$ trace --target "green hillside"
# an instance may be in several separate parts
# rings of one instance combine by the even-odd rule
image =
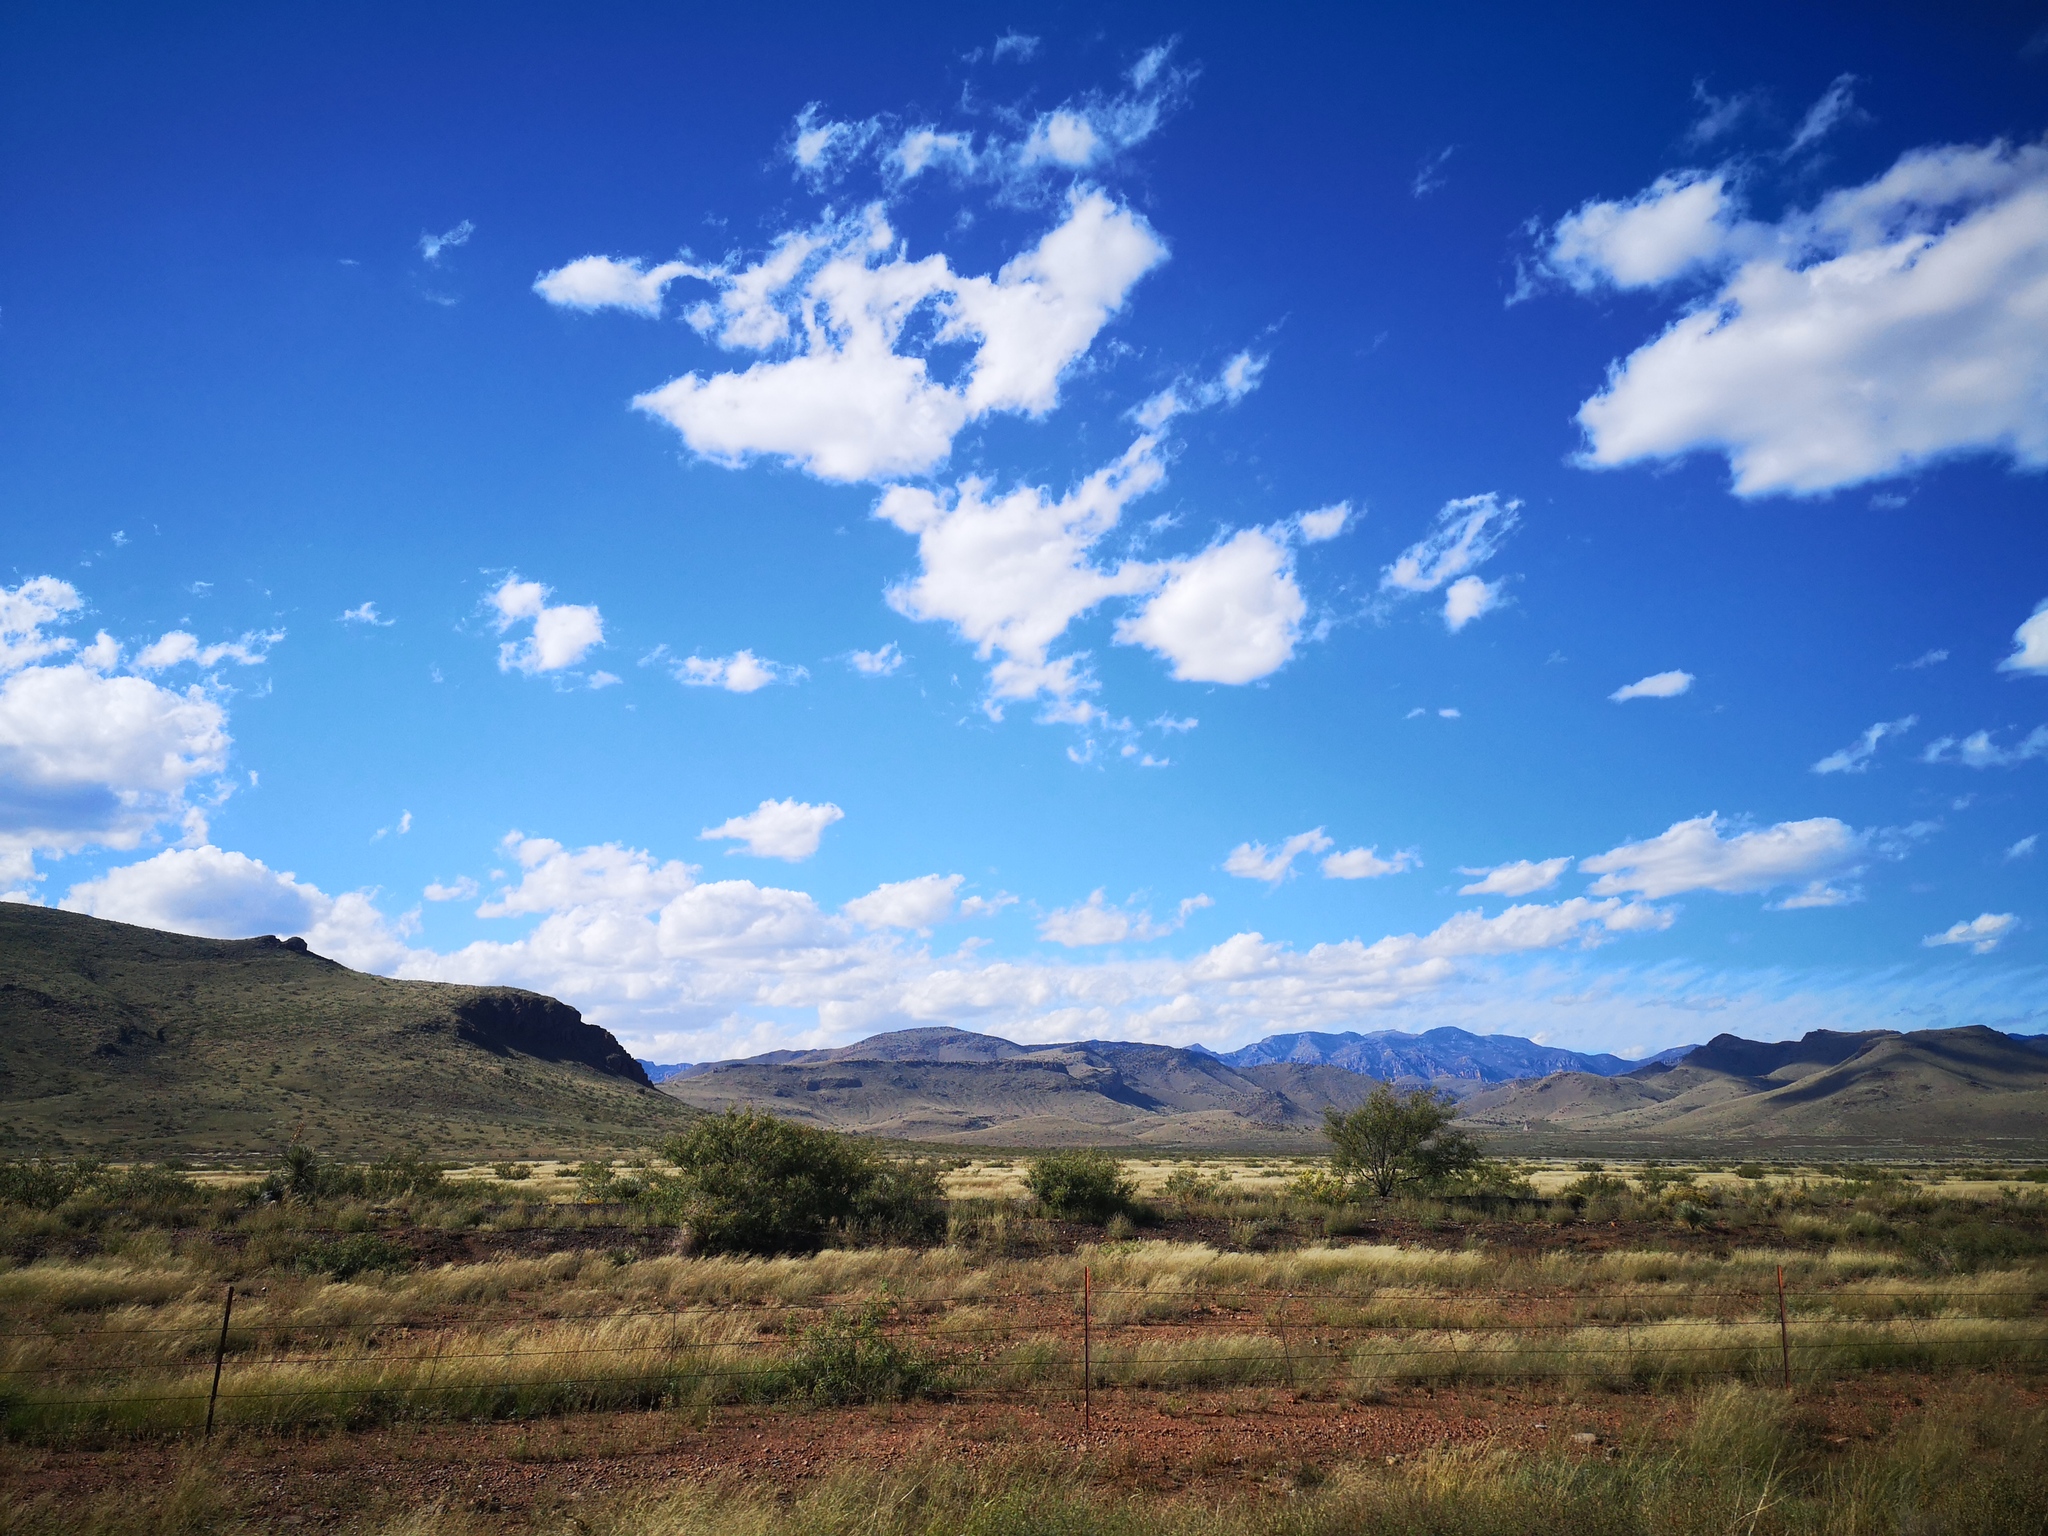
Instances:
[[[48,1153],[136,1156],[274,1153],[297,1132],[330,1156],[368,1156],[411,1147],[434,1154],[524,1157],[615,1150],[654,1141],[692,1113],[655,1089],[613,1037],[555,999],[514,989],[393,980],[359,973],[274,937],[224,941],[171,934],[23,904],[0,903],[0,1157]]]

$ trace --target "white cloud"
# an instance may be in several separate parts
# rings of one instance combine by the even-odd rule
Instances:
[[[1193,911],[1213,905],[1210,898],[1201,894],[1181,901],[1176,919],[1167,923],[1155,922],[1149,910],[1106,905],[1104,890],[1098,888],[1082,903],[1050,912],[1041,920],[1038,930],[1040,938],[1068,947],[1085,947],[1161,938],[1179,930]]]
[[[1325,878],[1346,880],[1369,879],[1403,872],[1420,866],[1421,862],[1414,849],[1398,851],[1391,859],[1380,859],[1375,848],[1362,847],[1328,855],[1322,862],[1321,871]]]
[[[1736,92],[1727,97],[1716,97],[1707,90],[1704,81],[1695,80],[1694,99],[1703,107],[1701,114],[1688,129],[1685,135],[1687,142],[1697,145],[1706,144],[1727,134],[1759,105],[1759,95],[1754,92]]]
[[[1027,62],[1037,54],[1041,41],[1040,37],[1012,32],[998,37],[992,47],[991,56],[996,62],[1010,57],[1020,63]]]
[[[892,676],[903,665],[905,658],[895,642],[889,642],[878,649],[870,651],[853,651],[847,658],[850,665],[862,675],[872,677]]]
[[[1410,186],[1414,198],[1420,199],[1441,188],[1447,181],[1443,168],[1454,153],[1455,145],[1423,158]]]
[[[1949,659],[1950,652],[1945,649],[1931,649],[1913,660],[1901,665],[1901,669],[1920,670],[1940,664]]]
[[[1454,633],[1500,605],[1504,582],[1489,583],[1474,574],[1457,579],[1446,591],[1443,616],[1447,628]]]
[[[108,675],[120,664],[120,646],[102,631],[89,647],[43,629],[83,610],[83,601],[68,583],[43,576],[0,591],[0,884],[18,885],[33,880],[35,855],[61,855],[97,846],[134,849],[169,821],[179,823],[188,839],[204,839],[205,811],[188,797],[200,783],[224,773],[230,744],[224,707],[203,684],[177,691],[142,677]],[[277,637],[251,637],[242,644],[221,649],[214,661]],[[232,787],[215,781],[206,798],[216,804]],[[193,642],[190,659],[200,659],[206,649]]]
[[[720,688],[730,692],[748,694],[777,683],[792,684],[809,676],[807,668],[758,658],[749,650],[743,649],[728,657],[675,657],[659,646],[642,664],[662,664],[684,686]]]
[[[1843,74],[1835,79],[1827,90],[1806,113],[1787,148],[1786,154],[1795,154],[1821,139],[1841,123],[1859,115],[1851,89],[1856,77],[1850,74]]]
[[[147,645],[135,656],[132,666],[137,672],[158,672],[189,662],[204,667],[216,666],[224,660],[242,665],[257,665],[267,660],[268,649],[284,638],[283,631],[248,632],[237,641],[203,645],[190,633],[174,629]]]
[[[646,267],[642,261],[589,255],[570,262],[535,279],[533,290],[552,304],[586,312],[615,307],[652,318],[660,315],[666,286],[681,276],[706,277],[706,270],[679,260]]]
[[[1460,867],[1458,873],[1482,877],[1460,888],[1460,894],[1498,894],[1512,897],[1525,895],[1553,887],[1573,861],[1568,856],[1539,861],[1522,860],[1491,867]]]
[[[1558,227],[1551,264],[1581,287],[1665,284],[1703,266],[1724,271],[1723,285],[1611,370],[1605,388],[1579,409],[1588,444],[1580,463],[1603,468],[1709,449],[1728,456],[1736,495],[1814,494],[1898,473],[1957,453],[2001,453],[2027,468],[2048,460],[2048,226],[2048,145],[1993,144],[1916,149],[1868,184],[1840,189],[1770,225],[1743,218],[1723,174],[1665,179],[1632,203],[1588,205]],[[1622,240],[1615,229],[1646,233],[1639,245]]]
[[[1994,742],[1990,730],[1980,730],[1960,740],[1951,736],[1939,737],[1923,751],[1920,761],[1927,763],[1956,763],[1978,769],[2013,765],[2033,759],[2048,758],[2048,724],[2037,727],[2012,748],[2002,748]]]
[[[548,605],[551,589],[537,582],[522,581],[513,573],[487,598],[496,615],[495,626],[500,634],[519,623],[531,623],[532,630],[519,640],[501,643],[497,664],[503,672],[517,671],[530,676],[572,669],[593,649],[605,643],[600,610],[593,605]]]
[[[836,803],[808,804],[792,798],[779,801],[765,799],[753,813],[732,818],[715,828],[707,828],[699,835],[706,840],[735,840],[744,844],[744,852],[756,857],[771,857],[797,863],[816,854],[825,829],[845,816]]]
[[[1194,717],[1178,718],[1163,713],[1148,723],[1151,727],[1172,734],[1181,734],[1196,729],[1199,725],[1199,719]]]
[[[1437,712],[1440,718],[1449,719],[1456,719],[1461,718],[1461,711],[1454,707],[1440,708]]]
[[[1177,416],[1222,405],[1233,405],[1259,387],[1269,359],[1246,350],[1229,358],[1214,379],[1191,385],[1185,378],[1147,399],[1130,414],[1146,432],[1156,431]]]
[[[1348,502],[1341,502],[1320,509],[1299,514],[1294,522],[1304,543],[1324,542],[1335,538],[1345,531],[1351,516],[1351,508]]]
[[[1396,558],[1382,573],[1381,589],[1415,593],[1432,592],[1492,557],[1505,537],[1516,525],[1521,502],[1513,499],[1503,504],[1495,492],[1448,501],[1437,515],[1435,529]]]
[[[110,873],[79,898],[107,915],[208,933],[303,932],[316,951],[383,974],[529,988],[566,999],[641,1053],[704,1060],[785,1046],[835,1044],[884,1029],[947,1023],[1032,1042],[1104,1036],[1178,1043],[1249,1038],[1279,1029],[1345,1029],[1363,1014],[1452,999],[1477,983],[1471,968],[1492,959],[1597,943],[1669,922],[1661,909],[1615,899],[1514,907],[1494,918],[1461,912],[1430,932],[1296,948],[1243,932],[1197,954],[1083,962],[982,959],[970,949],[942,958],[886,929],[863,931],[851,917],[822,911],[808,894],[735,880],[703,882],[689,866],[612,844],[576,849],[515,833],[505,843],[517,873],[478,909],[482,918],[525,922],[524,933],[443,953],[408,944],[362,892],[336,898],[242,856],[201,848]]]
[[[59,904],[63,909],[145,927],[209,937],[232,938],[269,934],[303,936],[312,950],[362,969],[386,969],[402,962],[408,951],[373,904],[371,890],[331,896],[251,857],[209,845],[167,851],[73,886]]]
[[[1631,200],[1589,202],[1556,224],[1546,254],[1546,266],[1582,294],[1604,286],[1632,289],[1658,285],[1728,256],[1732,243],[1748,243],[1730,218],[1735,207],[1726,175],[1690,171],[1665,176]]]
[[[76,643],[65,637],[43,634],[43,626],[61,622],[84,608],[83,600],[71,584],[47,575],[22,581],[13,589],[0,588],[0,673],[10,672],[52,656],[73,650]]]
[[[1590,889],[1595,896],[1634,892],[1653,900],[1697,890],[1736,894],[1760,892],[1788,884],[1809,882],[1804,890],[1781,904],[1788,908],[1837,904],[1850,896],[1825,884],[1831,879],[1855,874],[1865,856],[1866,838],[1835,818],[1819,817],[1724,835],[1727,823],[1714,813],[1676,823],[1659,836],[1580,861],[1580,870],[1600,876]]]
[[[444,883],[437,881],[427,884],[422,893],[426,900],[437,902],[468,900],[475,897],[479,890],[478,884],[472,877],[462,876],[452,882]]]
[[[1294,577],[1293,557],[1288,547],[1263,529],[1244,529],[1191,557],[1166,562],[1162,586],[1137,614],[1119,621],[1114,634],[1120,643],[1142,645],[1172,662],[1176,680],[1241,684],[1272,674],[1292,657],[1307,606]]]
[[[965,879],[959,874],[947,876],[931,874],[900,882],[884,883],[865,895],[844,902],[842,910],[856,922],[869,929],[894,928],[927,932],[954,915],[959,888]]]
[[[366,601],[356,608],[345,610],[340,616],[340,622],[349,623],[358,623],[376,627],[390,627],[395,621],[382,618],[378,613],[374,602]]]
[[[1999,664],[1999,671],[2048,675],[2048,600],[2044,600],[2029,618],[2019,626],[2014,635],[2015,652]]]
[[[1124,455],[1057,499],[1041,487],[1022,486],[991,500],[987,481],[970,477],[949,493],[899,486],[884,493],[875,514],[917,538],[922,572],[888,590],[890,606],[911,619],[950,622],[984,661],[999,656],[989,678],[991,713],[1005,700],[1026,700],[1044,693],[1061,700],[1092,686],[1077,656],[1051,658],[1049,650],[1073,620],[1110,597],[1148,592],[1161,579],[1157,566],[1127,560],[1110,570],[1095,566],[1089,551],[1115,527],[1126,503],[1161,483],[1164,473],[1155,437],[1141,437]]]
[[[2032,856],[2035,851],[2038,841],[2038,834],[2031,834],[2012,843],[2004,852],[2004,859],[2008,862]]]
[[[1864,731],[1855,743],[1830,754],[1812,765],[1812,771],[1818,774],[1843,772],[1864,773],[1878,746],[1885,738],[1905,733],[1917,725],[1917,716],[1910,715],[1897,721],[1875,723]]]
[[[1224,870],[1233,876],[1276,884],[1291,875],[1293,863],[1300,855],[1326,852],[1335,846],[1319,827],[1291,836],[1273,850],[1259,842],[1245,842],[1231,851],[1224,863]]]
[[[1607,697],[1614,702],[1624,702],[1638,698],[1667,698],[1679,696],[1689,691],[1695,679],[1694,675],[1681,670],[1671,670],[1650,675],[1619,688]]]
[[[1958,922],[1942,933],[1929,936],[1923,940],[1923,946],[1930,947],[1968,945],[1974,954],[1992,953],[2017,923],[2016,915],[1984,913],[1972,920]]]
[[[694,453],[733,466],[757,455],[781,457],[827,480],[884,479],[927,471],[943,461],[962,427],[995,411],[1042,416],[1057,403],[1060,377],[1087,350],[1139,278],[1166,257],[1166,249],[1142,218],[1094,189],[1075,189],[1061,222],[992,278],[955,275],[943,254],[910,261],[877,204],[856,218],[784,235],[764,261],[739,271],[715,268],[703,274],[719,289],[719,304],[694,310],[691,320],[731,349],[766,350],[794,337],[794,354],[706,378],[692,372],[636,398],[635,405],[675,426]],[[935,381],[921,347],[973,343],[973,356],[957,385]],[[902,351],[912,318],[927,311],[935,323],[914,333],[926,339]]]
[[[439,235],[424,234],[419,238],[418,247],[423,259],[430,264],[437,264],[444,251],[464,245],[469,241],[474,233],[474,226],[471,220],[464,219],[455,227]]]

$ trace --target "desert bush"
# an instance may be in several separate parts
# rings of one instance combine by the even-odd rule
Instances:
[[[855,1310],[833,1313],[804,1330],[788,1355],[752,1383],[752,1395],[771,1401],[797,1400],[824,1407],[875,1401],[897,1401],[936,1395],[945,1390],[944,1372],[926,1353],[888,1336],[883,1329],[887,1309],[880,1301],[872,1301]]]
[[[491,1165],[494,1176],[499,1180],[509,1182],[524,1181],[531,1178],[533,1171],[530,1165],[524,1163],[500,1161]]]
[[[1216,1199],[1224,1193],[1228,1180],[1221,1175],[1205,1174],[1195,1167],[1184,1165],[1175,1169],[1164,1182],[1161,1193],[1169,1201],[1186,1210],[1199,1203]]]
[[[1065,1219],[1101,1223],[1125,1209],[1134,1195],[1134,1182],[1125,1176],[1121,1162],[1098,1150],[1083,1149],[1049,1153],[1032,1160],[1024,1183],[1049,1214]]]
[[[293,1261],[294,1267],[305,1273],[324,1275],[337,1281],[347,1281],[363,1273],[374,1271],[403,1272],[414,1267],[414,1258],[408,1250],[375,1233],[356,1233],[331,1241],[315,1243],[301,1249]]]
[[[443,1166],[411,1155],[396,1155],[372,1164],[349,1164],[322,1160],[312,1148],[296,1142],[287,1148],[277,1169],[244,1191],[249,1203],[312,1203],[326,1199],[362,1199],[380,1201],[437,1194],[447,1188]]]
[[[1290,1187],[1290,1193],[1296,1198],[1314,1204],[1334,1207],[1347,1203],[1352,1197],[1351,1181],[1339,1174],[1319,1169],[1309,1169],[1297,1174]]]
[[[679,1170],[671,1180],[650,1176],[646,1198],[663,1216],[688,1225],[697,1246],[707,1251],[770,1254],[811,1252],[832,1238],[925,1243],[938,1241],[945,1233],[945,1211],[935,1166],[892,1162],[852,1137],[787,1121],[750,1109],[736,1108],[699,1120],[688,1133],[668,1139],[661,1154]]]

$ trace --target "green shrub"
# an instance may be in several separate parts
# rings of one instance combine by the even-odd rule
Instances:
[[[1162,1192],[1165,1198],[1185,1208],[1197,1203],[1215,1199],[1222,1195],[1228,1182],[1223,1176],[1206,1174],[1191,1166],[1183,1166],[1176,1169],[1164,1182]]]
[[[38,1210],[53,1210],[91,1183],[99,1172],[97,1164],[62,1162],[40,1157],[25,1162],[0,1162],[0,1199]]]
[[[305,1273],[325,1275],[337,1281],[346,1281],[368,1271],[403,1272],[412,1269],[415,1261],[410,1251],[374,1233],[359,1233],[328,1242],[316,1243],[300,1251],[293,1266]]]
[[[789,1122],[751,1109],[736,1108],[699,1120],[690,1131],[663,1144],[662,1155],[679,1170],[674,1180],[650,1179],[645,1199],[667,1218],[688,1224],[698,1246],[709,1251],[767,1254],[810,1252],[832,1238],[932,1242],[945,1235],[945,1211],[936,1168],[930,1164],[891,1162],[851,1136]]]
[[[1133,1182],[1124,1175],[1121,1162],[1098,1150],[1084,1149],[1045,1154],[1031,1161],[1024,1183],[1049,1214],[1060,1218],[1100,1224],[1127,1208],[1135,1189]]]
[[[528,1164],[513,1162],[496,1162],[491,1165],[494,1176],[501,1180],[510,1182],[525,1181],[532,1177],[533,1170]]]
[[[1339,1174],[1319,1169],[1307,1169],[1298,1174],[1292,1183],[1290,1192],[1294,1197],[1311,1203],[1333,1207],[1345,1204],[1351,1199],[1352,1191],[1351,1181]]]
[[[923,1352],[890,1338],[883,1332],[884,1305],[871,1301],[852,1313],[834,1313],[803,1331],[789,1355],[756,1381],[754,1395],[771,1401],[796,1400],[827,1406],[932,1396],[945,1390],[945,1377],[938,1364]]]

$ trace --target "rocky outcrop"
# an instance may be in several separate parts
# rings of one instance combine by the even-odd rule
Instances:
[[[551,997],[514,989],[481,989],[453,1009],[456,1038],[498,1054],[515,1052],[548,1061],[577,1063],[642,1086],[653,1086],[644,1069],[606,1029],[585,1022],[577,1010]]]

